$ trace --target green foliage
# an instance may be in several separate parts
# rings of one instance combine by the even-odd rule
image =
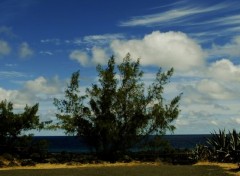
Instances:
[[[210,155],[212,160],[223,161],[221,162],[228,160],[229,156],[229,146],[230,142],[229,138],[226,133],[225,130],[220,130],[219,128],[219,133],[216,132],[212,133],[212,137],[207,141],[210,146],[209,150],[210,148],[211,155]]]
[[[142,145],[146,148],[144,149],[150,153],[153,152],[155,154],[160,155],[165,154],[169,154],[173,152],[174,150],[174,149],[167,140],[163,139],[162,136],[158,135],[154,135],[156,136],[151,136],[152,139],[148,139],[145,144]],[[141,147],[140,145],[139,149]]]
[[[84,96],[80,96],[79,93],[80,93],[79,86],[79,71],[73,73],[71,79],[70,85],[68,87],[65,91],[65,97],[62,101],[56,98],[54,98],[54,104],[58,109],[61,112],[58,114],[56,114],[57,117],[60,121],[61,122],[51,127],[56,128],[60,128],[64,129],[67,134],[74,134],[76,131],[76,127],[77,119],[82,119],[82,124],[87,127],[89,125],[84,124],[84,122],[87,123],[87,121],[84,121],[85,116],[87,118],[90,114],[90,113],[87,108],[83,105],[83,102],[86,97]]]
[[[212,138],[207,139],[208,146],[198,146],[193,150],[193,154],[197,160],[202,160],[200,159],[222,162],[235,162],[233,163],[239,162],[240,158],[240,133],[239,133],[234,129],[226,134],[225,130],[220,130],[219,128],[218,134],[215,130],[212,134]]]
[[[99,78],[97,83],[88,88],[84,96],[80,96],[79,87],[79,71],[73,73],[70,84],[65,92],[65,98],[62,100],[55,99],[54,103],[60,112],[56,115],[61,122],[56,125],[63,129],[68,133],[76,133],[80,136],[84,136],[88,142],[97,152],[103,156],[110,156],[114,157],[115,153],[123,152],[134,146],[145,137],[152,134],[160,135],[164,134],[168,131],[173,132],[175,128],[172,123],[177,117],[179,113],[179,103],[181,95],[177,96],[167,103],[163,97],[164,87],[168,82],[173,73],[173,68],[166,72],[162,72],[161,69],[157,72],[155,80],[147,89],[142,79],[143,73],[140,68],[140,62],[138,59],[135,63],[131,58],[129,53],[123,60],[122,64],[116,65],[114,57],[110,58],[106,67],[98,65],[97,70]]]
[[[30,107],[26,105],[24,112],[16,114],[13,109],[13,105],[11,102],[7,102],[7,100],[5,100],[0,102],[0,146],[3,150],[3,152],[6,150],[10,151],[11,150],[16,150],[20,141],[18,140],[20,135],[22,135],[22,132],[25,131],[33,129],[39,129],[43,128],[43,125],[39,122],[39,118],[36,114],[38,110],[38,104],[33,105],[35,106]]]
[[[208,147],[204,145],[199,144],[198,143],[192,151],[192,159],[194,159],[196,161],[203,161],[208,160],[210,156],[210,152]]]

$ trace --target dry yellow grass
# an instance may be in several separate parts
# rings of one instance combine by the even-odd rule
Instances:
[[[12,167],[0,168],[0,170],[6,170],[33,169],[62,169],[81,168],[88,168],[107,167],[118,167],[122,166],[124,167],[139,166],[143,166],[150,165],[148,166],[155,165],[166,165],[163,163],[143,163],[139,162],[123,163],[109,163],[105,162],[107,163],[95,164],[78,164],[78,163],[70,165],[66,164],[47,164],[49,163],[43,164],[38,164],[35,166],[24,166]],[[233,175],[240,176],[240,172],[236,170],[239,167],[235,164],[229,163],[220,163],[204,162],[200,162],[196,164],[191,167],[198,166],[217,166],[222,168],[226,171],[231,175]]]
[[[194,165],[198,166],[196,165],[214,166],[218,166],[222,168],[228,172],[228,173],[233,174],[237,176],[240,176],[240,171],[237,170],[238,168],[237,164],[231,163],[224,163],[208,162],[198,162],[198,163]]]
[[[0,169],[0,175],[9,176],[24,176],[41,175],[64,176],[68,175],[75,176],[97,176],[101,175],[116,176],[147,176],[145,175],[152,176],[160,175],[163,176],[188,176],[192,175],[201,176],[209,175],[214,176],[240,176],[240,172],[237,172],[237,164],[218,163],[204,162],[200,162],[194,165],[184,165],[186,166],[178,165],[174,165],[162,163],[151,163],[133,162],[131,163],[118,163],[110,164],[112,163],[90,164],[75,164],[71,165],[63,164],[38,164],[33,167],[18,167],[4,168]]]
[[[116,163],[112,163],[104,162],[106,163],[96,164],[84,164],[76,163],[71,165],[65,164],[52,164],[48,163],[40,164],[36,164],[36,166],[22,166],[10,167],[0,168],[0,170],[5,170],[22,169],[54,169],[71,168],[81,168],[94,167],[114,167],[125,166],[129,166],[146,165],[157,165],[160,163],[143,163],[139,162],[123,163],[120,162]]]

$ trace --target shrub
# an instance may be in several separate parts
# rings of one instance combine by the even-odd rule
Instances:
[[[209,149],[209,154],[210,152],[209,159],[211,160],[221,162],[238,162],[240,161],[239,156],[240,158],[240,134],[236,132],[235,128],[232,132],[226,133],[225,130],[219,130],[219,133],[216,133],[215,130],[213,134],[212,132],[212,137],[208,139]]]
[[[4,162],[0,160],[0,168],[3,167],[5,167],[6,166]]]
[[[5,153],[1,156],[3,156],[3,158],[9,161],[13,161],[14,159],[14,158],[11,154],[7,153]]]
[[[209,156],[210,156],[210,152],[208,147],[204,145],[198,144],[196,146],[192,151],[192,159],[196,160],[197,161],[201,161],[208,160]]]
[[[22,159],[21,166],[34,166],[37,164],[31,159],[24,159],[23,161]]]
[[[14,167],[19,166],[16,162],[12,161],[7,165],[10,167]]]
[[[47,162],[52,164],[56,164],[60,162],[55,158],[49,158],[45,160],[47,161]]]
[[[128,163],[134,160],[128,155],[124,155],[121,159],[121,161],[125,163]]]

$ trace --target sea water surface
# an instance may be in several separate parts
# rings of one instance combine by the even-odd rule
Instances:
[[[64,152],[62,151],[69,152],[80,153],[85,152],[89,152],[92,150],[91,149],[84,140],[85,139],[77,137],[71,136],[36,136],[35,135],[34,140],[47,140],[49,145],[48,150],[50,152]],[[206,144],[206,140],[212,136],[209,134],[195,134],[193,135],[166,135],[162,138],[168,140],[172,147],[179,149],[190,149],[194,148],[197,144]]]

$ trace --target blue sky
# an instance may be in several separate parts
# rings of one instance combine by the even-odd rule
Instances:
[[[240,112],[239,108],[240,98],[240,2],[236,0],[229,1],[225,0],[214,0],[210,1],[200,0],[174,0],[162,1],[156,0],[146,1],[140,0],[124,1],[62,0],[0,0],[0,100],[6,99],[13,102],[16,109],[21,109],[27,104],[32,105],[38,102],[40,106],[39,113],[41,120],[51,120],[56,121],[55,112],[56,110],[52,104],[53,97],[61,97],[72,72],[80,69],[81,77],[80,83],[82,91],[98,79],[95,70],[96,64],[105,65],[110,55],[115,55],[118,64],[129,51],[134,59],[141,58],[142,69],[146,72],[144,79],[147,86],[151,81],[158,66],[167,69],[174,67],[175,73],[170,83],[166,88],[166,100],[183,92],[181,103],[181,113],[178,119],[174,122],[177,128],[175,134],[204,133],[209,133],[220,128],[231,129],[240,127]],[[36,134],[41,135],[62,135],[61,131],[50,132],[44,131]]]

